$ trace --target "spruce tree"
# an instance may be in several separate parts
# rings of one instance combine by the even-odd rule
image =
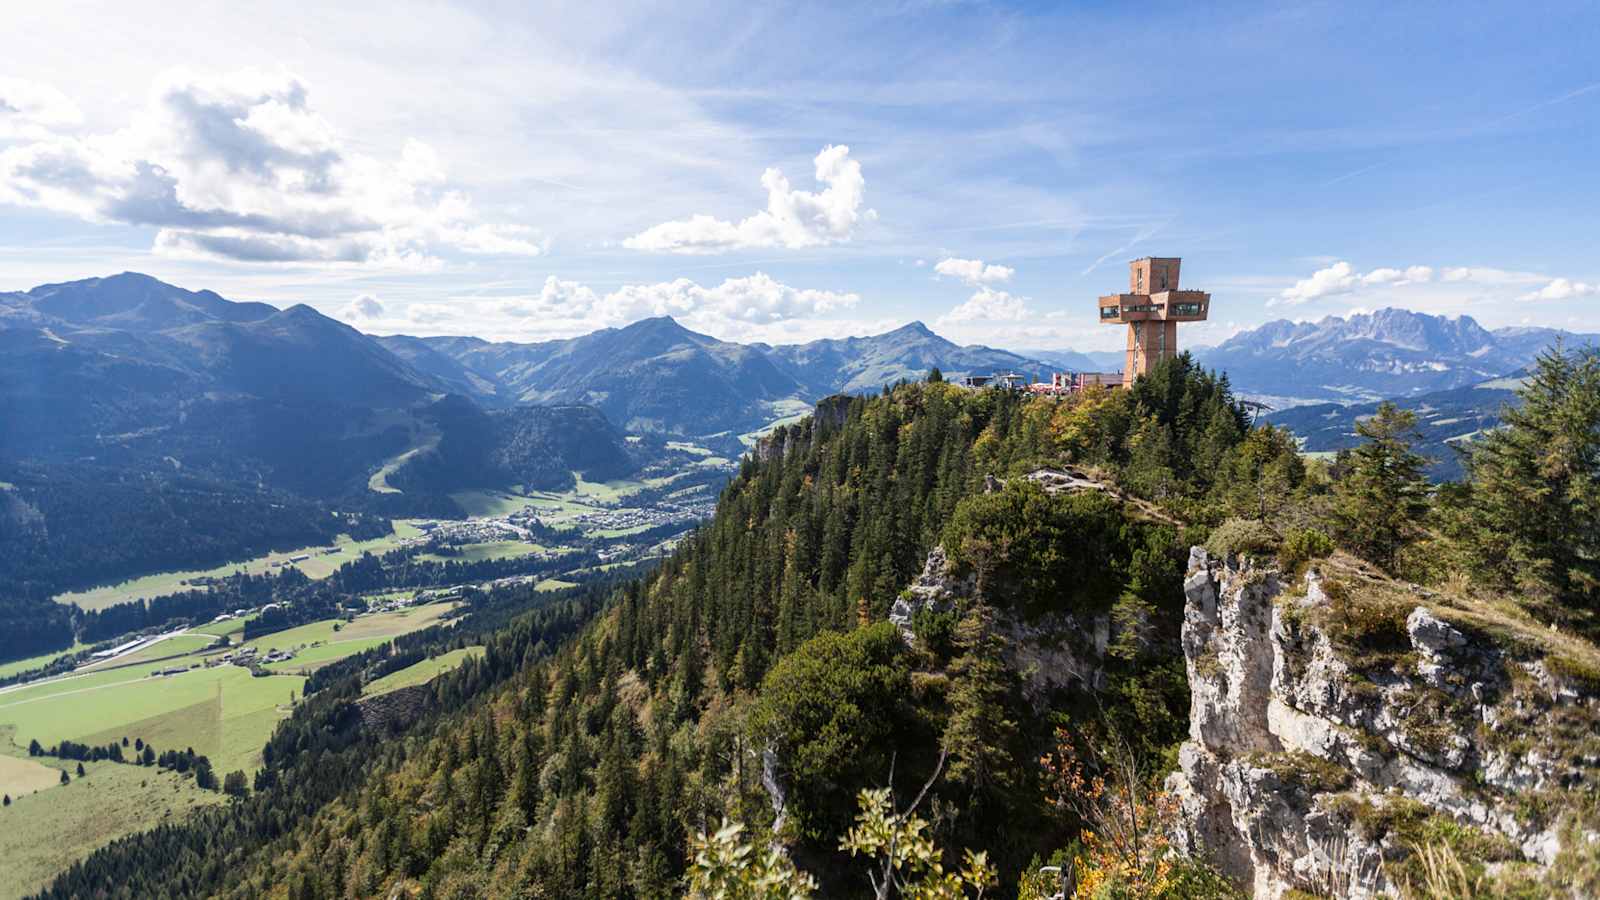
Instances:
[[[1399,550],[1416,538],[1427,503],[1428,487],[1422,473],[1426,460],[1411,449],[1418,436],[1415,414],[1385,401],[1372,418],[1357,424],[1357,433],[1366,440],[1349,455],[1349,471],[1337,482],[1332,513],[1336,539],[1358,555],[1386,569],[1393,569]]]
[[[1559,343],[1538,358],[1518,395],[1521,404],[1502,411],[1502,427],[1486,434],[1467,456],[1476,547],[1486,567],[1506,573],[1511,581],[1548,584],[1566,601],[1592,609],[1600,604],[1600,353],[1568,354]]]

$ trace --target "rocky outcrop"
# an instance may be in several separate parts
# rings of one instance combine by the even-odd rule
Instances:
[[[409,686],[362,698],[355,705],[363,728],[394,734],[402,730],[421,716],[426,707],[430,694],[430,686],[423,684]]]
[[[1198,547],[1190,552],[1182,639],[1192,696],[1190,734],[1168,786],[1182,806],[1174,843],[1184,852],[1201,855],[1265,899],[1295,889],[1325,896],[1365,898],[1395,893],[1418,846],[1442,842],[1485,872],[1547,872],[1563,854],[1600,839],[1589,799],[1600,776],[1600,687],[1578,662],[1536,629],[1488,611],[1461,608],[1423,590],[1359,572],[1311,573],[1290,592],[1277,571],[1237,559],[1217,560]]]
[[[1042,703],[1054,690],[1103,687],[1102,663],[1113,636],[1109,615],[1079,616],[1058,612],[1024,619],[1008,610],[997,610],[994,622],[995,632],[1004,639],[1006,664],[1020,676],[1024,695],[1033,703]],[[908,645],[916,640],[914,620],[921,611],[958,612],[977,594],[975,576],[956,576],[943,546],[936,546],[929,552],[923,572],[905,589],[890,608],[888,619],[899,628]]]

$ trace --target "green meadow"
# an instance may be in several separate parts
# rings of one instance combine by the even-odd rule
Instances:
[[[168,572],[148,575],[111,585],[57,595],[54,599],[61,603],[73,603],[89,611],[132,600],[153,597],[194,589],[193,580],[204,577],[219,578],[239,572],[266,574],[282,567],[279,563],[295,567],[313,579],[325,578],[346,562],[356,559],[365,552],[381,554],[397,547],[407,539],[419,536],[421,532],[410,521],[394,520],[394,532],[384,537],[357,542],[342,534],[331,546],[338,552],[328,553],[331,545],[320,545],[273,553],[208,569]],[[306,554],[309,559],[291,563],[290,558]]]
[[[23,795],[13,792],[10,807],[0,807],[0,900],[10,900],[41,890],[56,874],[117,838],[182,819],[196,808],[226,801],[222,794],[197,788],[191,776],[106,761],[85,763],[86,775],[62,786],[59,782],[60,769],[67,766],[52,760],[42,763],[20,760],[47,771],[50,783],[45,789]],[[0,779],[12,761],[16,758],[0,755]]]
[[[363,694],[369,696],[385,693],[402,688],[427,683],[440,674],[455,668],[468,658],[481,657],[485,648],[474,646],[451,651],[415,664],[367,684],[363,689]]]

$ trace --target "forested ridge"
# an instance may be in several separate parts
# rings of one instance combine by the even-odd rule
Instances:
[[[491,639],[485,659],[435,683],[433,711],[405,734],[381,741],[353,726],[356,675],[325,682],[273,739],[268,766],[249,801],[110,846],[63,876],[46,896],[204,896],[660,896],[741,880],[757,869],[810,872],[828,895],[869,894],[874,802],[902,811],[926,784],[916,815],[886,820],[920,823],[949,890],[995,877],[1030,896],[1028,874],[1053,856],[1114,896],[1223,897],[1234,891],[1200,866],[1154,856],[1160,839],[1126,857],[1105,843],[1120,821],[1160,823],[1159,800],[1120,807],[1106,789],[1160,777],[1187,728],[1188,696],[1176,639],[1186,547],[1204,541],[1216,552],[1273,554],[1288,571],[1340,546],[1387,570],[1423,581],[1470,573],[1517,590],[1568,628],[1592,630],[1596,557],[1593,541],[1551,542],[1595,525],[1600,363],[1555,352],[1543,360],[1523,400],[1545,417],[1516,420],[1468,463],[1471,480],[1431,496],[1400,411],[1388,407],[1362,429],[1367,443],[1329,466],[1301,459],[1287,431],[1250,427],[1223,379],[1198,370],[1186,356],[1164,362],[1132,388],[1051,401],[929,383],[900,385],[876,397],[826,400],[811,418],[773,433],[722,494],[717,514],[652,575],[520,619]],[[1020,673],[1003,663],[1009,633],[1055,616],[1107,617],[1112,624],[1095,683],[1025,695]],[[921,610],[909,643],[886,618],[937,543],[948,551],[952,576],[975,579],[976,595],[950,608]],[[1050,494],[1024,475],[1069,463],[1111,488]],[[1518,489],[1551,464],[1566,476],[1537,497]],[[765,856],[768,830],[787,856]]]

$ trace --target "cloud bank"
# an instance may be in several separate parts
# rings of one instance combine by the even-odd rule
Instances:
[[[541,249],[525,226],[480,222],[467,195],[448,188],[446,168],[432,147],[408,139],[393,158],[383,159],[355,151],[311,105],[307,86],[290,73],[245,70],[218,77],[202,77],[175,71],[160,77],[127,128],[104,134],[78,134],[68,126],[77,120],[69,100],[47,91],[18,89],[13,81],[0,83],[0,122],[26,119],[28,139],[0,151],[0,202],[55,211],[95,222],[158,227],[154,249],[167,254],[215,257],[256,263],[317,262],[419,268],[437,267],[440,249],[473,254],[537,255]]]
[[[701,214],[656,225],[622,242],[630,249],[685,254],[711,254],[750,248],[802,248],[820,246],[849,240],[859,222],[876,218],[872,209],[863,210],[865,180],[859,162],[849,158],[849,148],[844,145],[828,145],[814,158],[815,180],[827,187],[816,193],[794,189],[779,168],[767,168],[760,181],[767,191],[767,207],[736,223]]]
[[[717,285],[703,285],[686,278],[654,283],[627,284],[605,293],[579,281],[549,276],[534,295],[509,297],[463,297],[444,302],[415,302],[392,312],[374,297],[363,296],[337,311],[340,319],[383,332],[418,330],[431,333],[494,334],[516,339],[572,336],[607,327],[619,327],[648,317],[673,316],[689,328],[723,337],[754,340],[781,337],[786,330],[830,327],[839,315],[853,311],[861,301],[859,294],[791,287],[760,271],[749,276],[726,279]]]

